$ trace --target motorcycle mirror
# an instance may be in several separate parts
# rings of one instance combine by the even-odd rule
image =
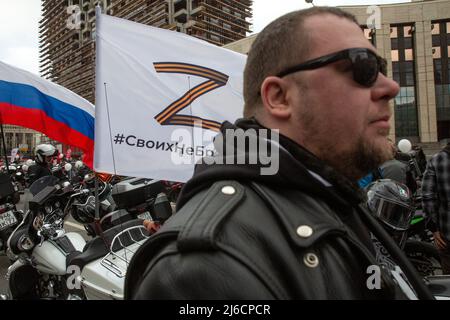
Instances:
[[[70,170],[71,172],[72,167],[73,166],[69,163],[66,163],[64,166],[65,171],[69,172]]]
[[[412,146],[411,142],[407,139],[403,139],[398,142],[398,148],[401,152],[406,153],[410,152],[412,148]]]

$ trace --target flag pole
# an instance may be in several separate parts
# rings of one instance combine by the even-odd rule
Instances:
[[[3,146],[3,150],[5,157],[5,161],[6,171],[9,176],[10,173],[9,169],[8,156],[7,158],[6,144],[3,127],[3,123],[2,114],[0,111],[0,125],[1,137]]]
[[[98,181],[99,177],[97,175],[94,170],[94,180],[95,186],[94,184],[95,191],[94,189],[95,203],[95,211],[94,226],[96,235],[98,235],[102,237],[106,245],[108,245],[103,237],[103,230],[101,227],[100,219],[100,215],[99,190],[99,186]],[[97,30],[98,32],[99,21],[101,18],[102,11],[100,6],[98,4],[95,9],[96,16],[95,18],[96,20]],[[96,63],[98,63],[98,57],[96,57],[97,61]],[[106,89],[106,84],[105,86],[105,91]]]

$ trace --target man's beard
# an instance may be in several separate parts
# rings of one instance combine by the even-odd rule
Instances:
[[[385,148],[374,143],[366,143],[362,137],[360,137],[351,152],[336,154],[333,157],[330,153],[325,161],[328,163],[338,171],[352,181],[356,181],[363,177],[380,166],[384,162],[392,159],[392,151],[391,153],[387,139]]]
[[[317,148],[316,152],[311,151],[320,159],[332,167],[337,171],[355,183],[361,178],[365,176],[385,162],[393,158],[392,150],[387,138],[389,134],[389,129],[385,129],[379,130],[378,135],[383,136],[386,140],[385,146],[379,145],[372,141],[366,142],[361,134],[352,149],[339,152],[335,150],[336,146],[340,142],[332,141],[328,138],[324,140],[319,137],[329,136],[323,132],[319,135],[316,128],[320,128],[318,116],[312,112],[313,109],[310,104],[305,103],[306,107],[301,109],[299,114],[300,124],[300,129],[304,137],[310,137],[309,142]],[[308,144],[304,145],[308,150]]]

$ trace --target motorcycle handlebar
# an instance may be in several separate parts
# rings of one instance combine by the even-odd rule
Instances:
[[[71,195],[68,202],[67,203],[63,211],[66,216],[67,212],[67,211],[71,204],[73,199],[78,196],[88,194],[90,193],[90,190],[88,189],[83,189],[78,192]]]

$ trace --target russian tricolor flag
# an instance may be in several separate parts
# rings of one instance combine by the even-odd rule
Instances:
[[[92,104],[68,89],[28,72],[0,62],[0,122],[29,128],[43,133],[52,139],[70,145],[78,147],[84,151],[85,155],[84,161],[86,165],[92,168],[93,164],[95,111]]]

